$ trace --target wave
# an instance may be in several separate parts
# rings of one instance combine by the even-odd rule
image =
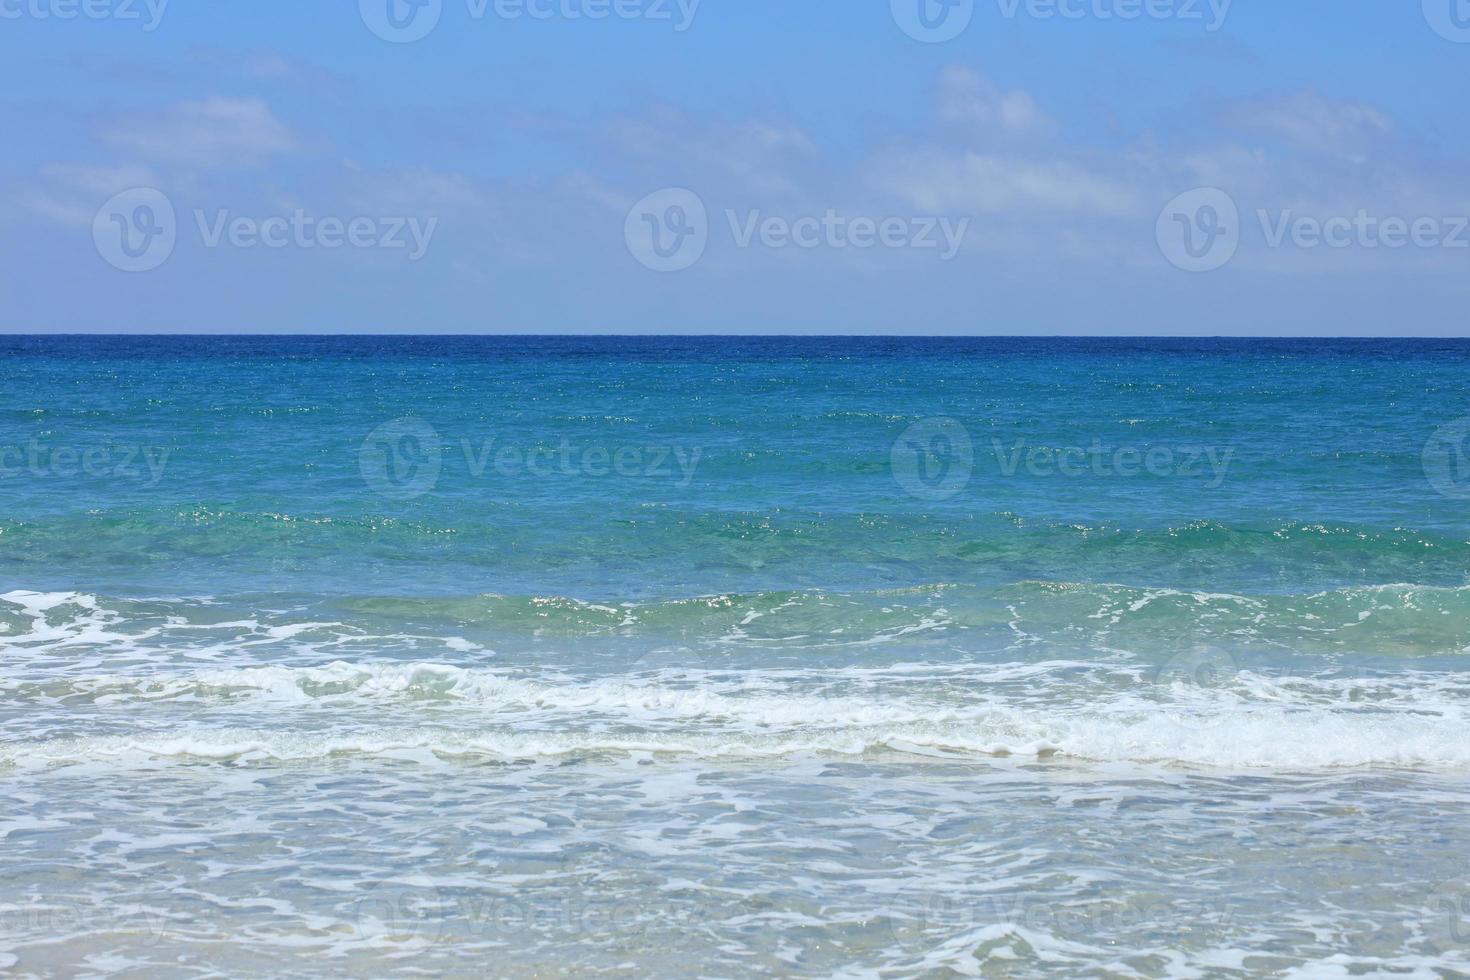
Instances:
[[[949,584],[848,593],[801,590],[638,601],[535,596],[401,597],[253,596],[118,598],[79,592],[14,591],[0,595],[0,765],[153,764],[161,760],[307,761],[339,756],[518,759],[647,754],[731,759],[884,752],[967,760],[990,756],[1277,769],[1374,766],[1470,767],[1466,727],[1470,682],[1459,663],[1470,636],[1470,588],[1396,584],[1298,594],[1246,594],[1089,583],[1020,582],[998,587]],[[584,652],[612,639],[637,652],[678,645],[689,657],[600,665]],[[729,650],[765,651],[748,659],[720,657]],[[542,642],[532,657],[503,652]],[[540,655],[543,649],[572,651],[559,659]]]
[[[1035,648],[1168,655],[1201,643],[1237,650],[1268,649],[1313,654],[1368,654],[1394,658],[1462,655],[1470,651],[1470,586],[1376,585],[1302,594],[1250,594],[1108,584],[1031,581],[994,587],[948,584],[856,592],[789,590],[652,600],[591,600],[561,596],[359,597],[260,595],[191,598],[123,599],[80,593],[15,591],[0,595],[0,647],[14,654],[26,650],[120,648],[139,645],[235,650],[309,649],[319,654],[364,652],[374,645],[464,652],[533,643],[571,645],[580,640],[606,639],[710,649],[764,648],[796,653],[805,650],[929,646],[987,651]]]
[[[805,669],[653,669],[610,677],[584,678],[550,670],[531,678],[527,669],[468,668],[433,662],[332,663],[306,667],[271,665],[161,674],[56,677],[38,681],[0,678],[0,690],[12,702],[136,700],[157,703],[180,700],[328,706],[363,704],[465,705],[492,712],[515,710],[614,711],[661,719],[722,718],[762,725],[807,723],[814,719],[833,724],[956,719],[974,711],[1009,704],[1099,703],[1115,697],[1136,698],[1133,707],[1156,707],[1173,697],[1181,710],[1198,708],[1201,695],[1214,699],[1213,709],[1248,707],[1251,703],[1296,709],[1425,711],[1445,704],[1444,698],[1470,699],[1470,676],[1448,671],[1342,672],[1310,674],[1266,673],[1241,669],[1228,662],[1208,664],[1192,653],[1155,668],[1122,660],[931,664]]]
[[[248,511],[201,505],[116,507],[96,513],[0,520],[0,538],[14,578],[45,584],[50,570],[77,568],[79,555],[102,575],[125,569],[150,581],[190,580],[214,583],[290,579],[326,589],[342,580],[343,556],[350,556],[354,580],[393,583],[408,577],[440,588],[468,578],[508,591],[507,583],[539,583],[601,573],[587,555],[605,556],[652,590],[695,579],[698,591],[719,591],[768,569],[781,569],[785,580],[809,585],[814,573],[831,576],[821,584],[846,592],[871,584],[871,571],[880,564],[900,574],[909,566],[934,570],[940,581],[1065,580],[1085,568],[1088,580],[1244,591],[1262,586],[1299,593],[1311,587],[1363,584],[1365,579],[1465,585],[1470,541],[1443,530],[1297,522],[1245,525],[1200,521],[1153,527],[1031,519],[1017,514],[826,514],[800,510],[691,512],[667,505],[607,513],[575,533],[576,548],[568,548],[567,521],[584,521],[505,500],[464,507],[457,496],[452,510],[423,509],[410,518],[380,514],[292,514],[289,509]]]
[[[489,729],[465,731],[416,727],[377,729],[332,734],[283,732],[276,729],[224,729],[8,743],[0,747],[0,765],[23,767],[113,762],[124,767],[159,761],[302,762],[340,756],[394,757],[427,762],[428,757],[524,760],[603,755],[684,755],[710,759],[757,759],[817,753],[856,756],[885,750],[917,757],[1065,757],[1094,762],[1186,765],[1213,768],[1301,771],[1350,767],[1470,767],[1470,750],[1463,738],[1463,718],[1451,725],[1404,717],[1363,731],[1338,719],[1287,720],[1280,717],[1252,718],[1229,733],[1201,732],[1165,718],[1128,723],[1094,720],[1001,717],[992,721],[950,725],[923,723],[772,734],[706,734],[690,732],[554,732],[528,733]]]
[[[1404,672],[1385,678],[1269,677],[1243,671],[1210,688],[1173,675],[1151,676],[1133,666],[1055,662],[1040,664],[912,666],[841,671],[662,671],[614,679],[534,679],[436,664],[332,664],[314,668],[245,668],[160,678],[89,678],[58,686],[7,685],[7,701],[31,703],[29,726],[56,717],[73,723],[80,708],[94,707],[100,722],[149,720],[149,731],[70,738],[20,739],[0,744],[0,764],[25,767],[93,763],[128,766],[160,761],[302,762],[340,756],[380,756],[421,760],[470,757],[510,760],[617,755],[684,755],[715,759],[759,759],[814,753],[849,755],[885,752],[963,760],[987,756],[1064,757],[1087,761],[1298,770],[1363,766],[1470,767],[1470,743],[1464,739],[1470,688],[1459,674]],[[175,728],[164,710],[171,701],[186,709]]]

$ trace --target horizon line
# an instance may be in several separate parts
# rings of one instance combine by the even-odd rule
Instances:
[[[1359,334],[1338,335],[1210,334],[921,334],[769,333],[554,333],[528,332],[480,333],[273,332],[157,332],[95,331],[21,332],[0,331],[0,338],[154,338],[225,339],[238,338],[365,339],[485,339],[498,338],[547,339],[756,339],[933,340],[1222,340],[1401,341],[1425,340],[1470,342],[1470,335],[1381,335]]]

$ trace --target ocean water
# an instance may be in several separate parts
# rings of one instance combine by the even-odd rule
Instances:
[[[20,976],[996,976],[1182,977],[1470,976],[1470,343],[1439,341],[149,338],[0,338],[0,972]]]

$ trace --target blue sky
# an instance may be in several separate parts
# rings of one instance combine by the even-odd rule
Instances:
[[[1233,0],[510,0],[345,0],[316,4],[143,0],[0,0],[0,330],[11,332],[300,332],[1463,335],[1470,331],[1470,102],[1470,0],[1399,0],[1393,3]]]

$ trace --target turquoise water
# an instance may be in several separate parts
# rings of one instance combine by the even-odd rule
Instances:
[[[1448,342],[526,338],[1,338],[0,418],[0,967],[23,975],[614,974],[1273,976],[1470,974],[1470,728],[1470,343]]]

